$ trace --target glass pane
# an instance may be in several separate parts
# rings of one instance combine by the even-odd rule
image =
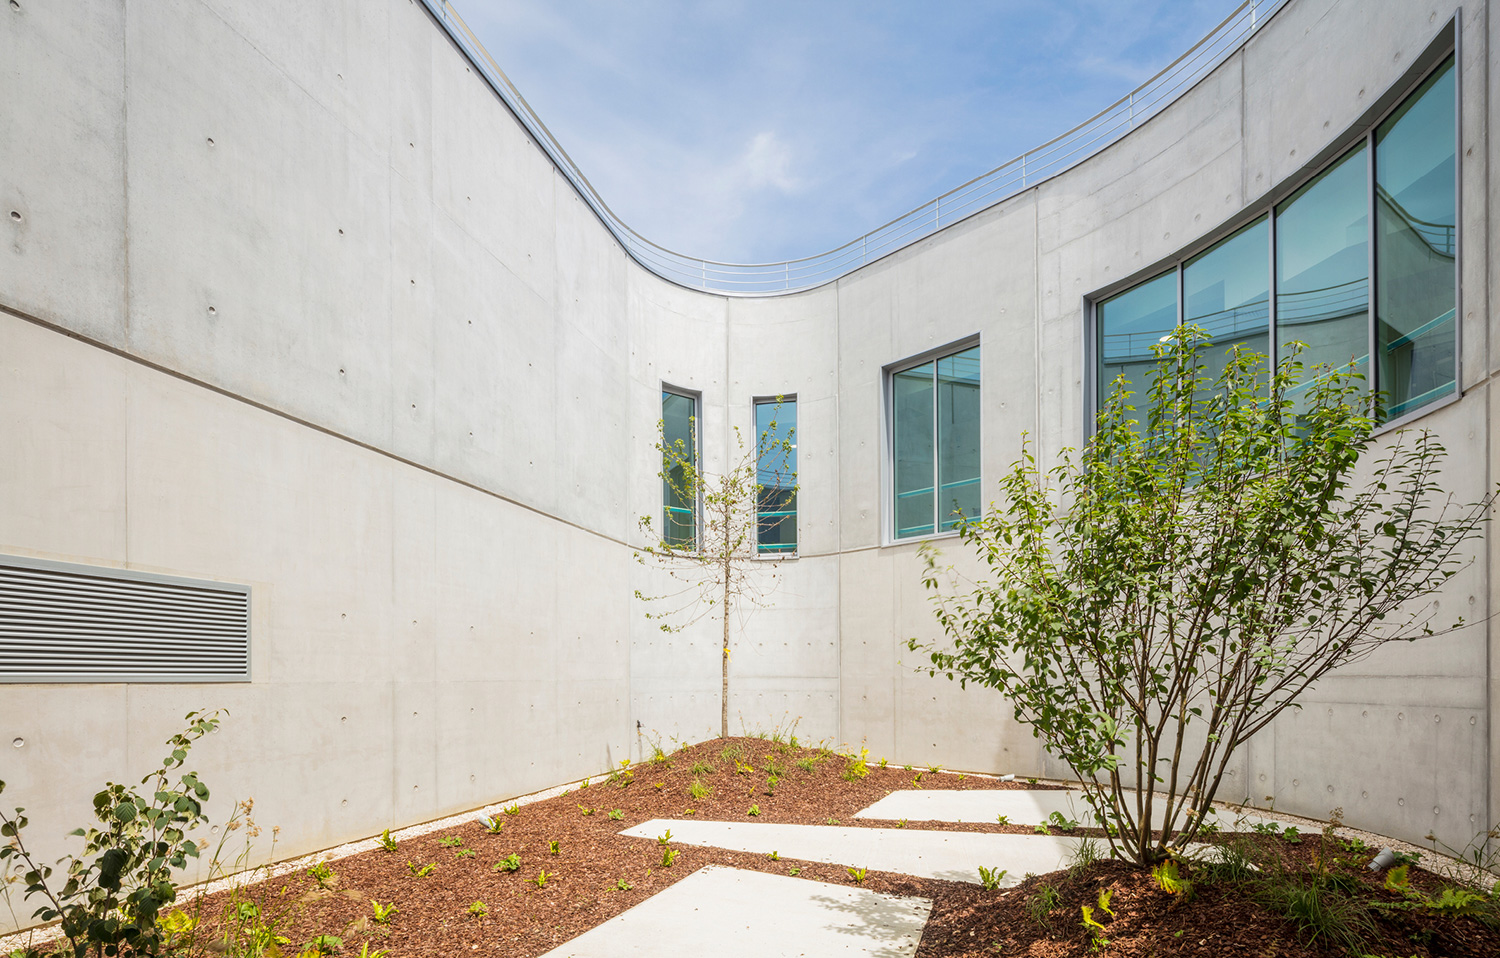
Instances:
[[[1279,351],[1285,357],[1294,341],[1307,345],[1300,358],[1305,370],[1291,397],[1298,404],[1319,363],[1333,367],[1353,365],[1368,377],[1369,334],[1368,329],[1368,175],[1365,147],[1360,145],[1277,208],[1277,324]]]
[[[1184,325],[1198,325],[1212,338],[1201,354],[1210,382],[1216,381],[1230,357],[1230,348],[1237,344],[1262,354],[1269,353],[1269,227],[1266,218],[1262,218],[1192,260],[1184,267],[1183,282],[1185,316]]]
[[[681,461],[696,465],[696,402],[694,398],[663,391],[662,396],[662,431],[664,441],[668,448],[677,451],[675,456],[664,456],[663,469],[667,476],[663,483],[664,509],[663,540],[669,544],[690,546],[695,542],[696,520],[695,501],[696,491],[690,487],[692,481]]]
[[[893,375],[893,442],[895,453],[895,533],[897,538],[934,533],[934,519],[934,364],[930,362]]]
[[[1389,416],[1395,417],[1455,391],[1456,364],[1456,303],[1455,100],[1454,77],[1451,61],[1432,76],[1376,131],[1376,278],[1378,385],[1385,392]]]
[[[1156,360],[1150,349],[1174,330],[1177,324],[1177,273],[1173,271],[1143,283],[1098,305],[1099,347],[1098,397],[1100,406],[1111,394],[1118,376],[1126,380],[1127,405],[1143,409],[1148,374],[1154,373]]]
[[[938,422],[937,431],[939,503],[939,531],[951,530],[965,517],[978,517],[981,513],[980,491],[980,351],[978,346],[937,361]]]
[[[780,402],[760,402],[756,404],[756,433],[759,455],[757,466],[757,547],[759,552],[769,554],[794,553],[797,545],[796,460],[797,405],[794,399]],[[782,442],[790,446],[788,453]]]

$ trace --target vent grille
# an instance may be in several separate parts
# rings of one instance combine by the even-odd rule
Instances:
[[[105,682],[249,682],[249,586],[0,556],[0,683]]]

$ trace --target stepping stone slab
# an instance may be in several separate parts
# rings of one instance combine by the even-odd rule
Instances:
[[[884,828],[680,820],[652,820],[620,832],[627,836],[654,839],[671,829],[671,843],[704,846],[762,854],[774,851],[784,857],[953,881],[980,883],[979,865],[1008,871],[1001,886],[1019,885],[1027,872],[1046,873],[1064,867],[1079,839],[1058,836],[1022,835]]]
[[[896,897],[863,889],[733,868],[706,866],[634,907],[546,953],[542,958],[638,958],[711,953],[716,958],[770,958],[774,956],[847,956],[851,958],[903,958],[914,955],[932,905],[929,899]]]
[[[896,791],[855,814],[855,818],[865,819],[993,823],[1003,814],[1012,825],[1044,825],[1051,813],[1056,812],[1085,826],[1097,827],[1093,811],[1078,791],[1048,790],[948,790],[922,789]],[[1225,830],[1249,830],[1254,824],[1275,820],[1251,812],[1239,813],[1218,807],[1211,818]],[[1167,807],[1165,800],[1157,796],[1153,801],[1153,821],[1160,823]]]

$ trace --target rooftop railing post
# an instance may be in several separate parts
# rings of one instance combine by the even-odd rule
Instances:
[[[1024,189],[1027,185],[1027,154],[1023,153],[1021,156],[1021,184]]]
[[[1132,91],[1129,96],[1129,128],[1133,130],[1135,123],[1135,110],[1134,106],[1135,100],[1135,91]]]
[[[935,202],[935,229],[941,229],[941,206],[942,198],[940,195]]]

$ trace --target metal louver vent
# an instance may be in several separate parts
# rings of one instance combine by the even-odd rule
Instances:
[[[0,556],[0,683],[249,682],[249,586]]]

